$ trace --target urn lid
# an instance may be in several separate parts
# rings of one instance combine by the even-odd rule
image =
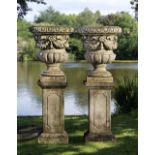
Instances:
[[[69,34],[75,31],[74,30],[72,27],[55,26],[34,26],[30,28],[30,31],[35,34],[37,35],[41,34],[39,35],[44,34]]]
[[[95,36],[95,34],[99,35],[108,34],[118,34],[122,32],[122,29],[118,26],[104,26],[102,27],[82,27],[77,30],[80,34],[91,35],[89,34],[94,34]]]

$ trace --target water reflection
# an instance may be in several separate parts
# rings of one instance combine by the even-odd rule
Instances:
[[[17,82],[17,90],[18,94],[17,99],[18,102],[17,107],[17,115],[41,115],[42,113],[42,104],[41,89],[37,84],[39,77],[43,70],[45,70],[45,64],[43,64],[39,62],[23,62],[25,63],[18,62],[17,71],[18,69]],[[88,106],[87,107],[88,101],[88,97],[87,88],[83,85],[83,81],[84,79],[85,81],[88,70],[92,69],[91,65],[87,63],[65,63],[67,64],[63,64],[62,69],[66,74],[68,81],[68,85],[66,89],[65,90],[65,99],[64,97],[65,103],[65,115],[76,115],[87,114]],[[125,75],[131,77],[137,72],[138,67],[137,63],[115,63],[107,66],[107,67],[113,75],[115,80],[114,82],[117,83],[116,79],[120,79]],[[116,110],[115,109],[114,104],[112,99],[112,111]]]

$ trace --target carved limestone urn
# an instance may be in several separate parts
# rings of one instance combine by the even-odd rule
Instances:
[[[53,77],[53,80],[59,80],[60,83],[66,81],[66,77],[64,73],[61,69],[60,67],[60,63],[65,62],[68,58],[68,53],[66,52],[66,48],[69,47],[68,41],[69,37],[69,34],[73,32],[74,31],[73,28],[57,26],[34,26],[32,30],[35,39],[37,43],[37,45],[41,50],[38,56],[40,60],[41,61],[45,63],[47,67],[47,70],[42,73],[40,79],[40,83],[43,85],[47,86],[49,85],[48,81],[51,81],[51,78],[48,79],[48,77]]]
[[[106,64],[110,63],[114,60],[115,60],[116,55],[113,52],[113,50],[117,48],[117,36],[115,36],[119,33],[121,33],[121,28],[116,26],[105,26],[103,27],[83,27],[78,30],[79,32],[82,36],[84,47],[86,50],[86,52],[85,57],[87,61],[93,65],[94,69],[94,70],[89,73],[88,76],[95,77],[100,77],[105,78],[112,79],[111,73],[106,70]]]
[[[92,142],[111,141],[115,141],[115,137],[112,133],[111,128],[111,90],[113,86],[113,78],[111,74],[111,73],[106,70],[106,64],[110,63],[114,60],[116,56],[113,52],[113,50],[117,48],[117,34],[121,32],[121,28],[116,26],[105,26],[103,27],[84,27],[79,29],[79,32],[82,36],[84,47],[86,51],[85,57],[87,61],[93,65],[94,69],[88,73],[87,78],[84,83],[85,85],[88,89],[88,104],[89,124],[88,131],[84,134],[85,142],[94,141]]]
[[[49,144],[67,144],[69,139],[67,133],[64,128],[64,89],[67,85],[67,79],[64,73],[61,69],[60,67],[60,63],[64,62],[67,60],[68,56],[66,49],[69,45],[68,44],[69,34],[73,32],[73,28],[62,27],[58,26],[34,26],[32,29],[37,45],[41,50],[39,54],[39,59],[47,65],[47,70],[42,73],[38,82],[39,85],[42,89],[42,100],[43,104],[42,108],[43,122],[43,131],[38,138],[38,143]]]

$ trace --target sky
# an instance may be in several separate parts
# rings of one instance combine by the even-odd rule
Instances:
[[[34,21],[34,17],[39,15],[40,12],[45,10],[50,6],[51,6],[57,11],[67,14],[77,14],[82,11],[87,7],[88,8],[92,11],[94,12],[97,10],[99,10],[103,15],[106,14],[118,12],[123,11],[128,11],[132,16],[134,13],[132,9],[131,10],[130,0],[44,0],[47,4],[45,5],[33,3],[34,2],[29,3],[29,7],[33,10],[31,11],[29,11],[27,15],[25,17],[26,20],[32,22]]]

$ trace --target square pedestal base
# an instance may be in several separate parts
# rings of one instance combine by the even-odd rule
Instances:
[[[65,131],[62,133],[42,133],[38,138],[38,143],[45,144],[67,144],[68,142],[68,135]]]
[[[86,132],[84,135],[85,141],[86,142],[105,142],[110,141],[115,142],[115,136],[112,134],[98,134]]]

